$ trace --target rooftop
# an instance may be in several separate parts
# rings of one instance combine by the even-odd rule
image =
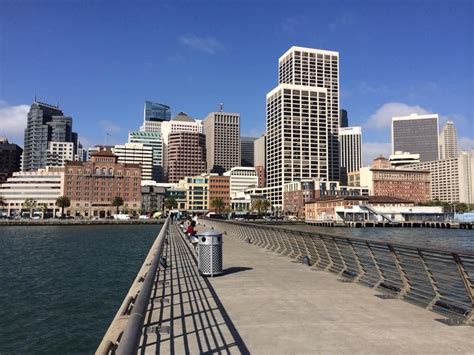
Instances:
[[[177,116],[175,116],[171,121],[191,122],[195,122],[195,120],[191,117],[185,113],[183,112],[179,112]]]

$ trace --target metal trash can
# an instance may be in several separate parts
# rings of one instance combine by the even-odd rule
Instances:
[[[202,275],[210,275],[210,276],[222,274],[223,270],[223,248],[222,233],[212,230],[199,232],[197,235],[198,241],[198,269]]]

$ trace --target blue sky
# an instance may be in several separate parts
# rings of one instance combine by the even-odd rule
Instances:
[[[265,95],[276,85],[278,57],[293,45],[298,45],[340,51],[341,105],[349,111],[349,124],[363,126],[365,161],[389,150],[390,138],[388,123],[391,115],[413,112],[434,112],[440,114],[441,120],[454,119],[463,148],[474,147],[474,69],[473,0],[435,1],[205,1],[54,1],[0,0],[0,135],[7,135],[21,144],[27,109],[36,93],[41,101],[59,103],[65,114],[73,116],[75,129],[86,145],[103,143],[106,129],[113,135],[108,142],[117,143],[126,141],[127,131],[138,129],[142,119],[144,100],[151,100],[170,104],[173,116],[183,110],[193,117],[201,119],[223,102],[225,111],[241,113],[241,135],[259,135],[265,130]]]

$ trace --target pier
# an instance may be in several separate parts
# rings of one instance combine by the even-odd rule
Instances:
[[[176,224],[165,223],[130,290],[97,350],[97,354],[240,353],[472,353],[474,289],[472,282],[474,273],[474,253],[415,248],[410,246],[312,233],[272,226],[210,220],[202,220],[197,230],[213,229],[224,232],[224,275],[212,278],[201,277],[197,270],[194,252]]]
[[[318,221],[308,220],[306,224],[322,227],[338,227],[361,228],[370,228],[374,227],[379,228],[392,228],[396,227],[401,228],[427,228],[450,229],[474,229],[474,222],[454,221],[404,221],[400,222],[378,221],[344,221],[324,220]]]

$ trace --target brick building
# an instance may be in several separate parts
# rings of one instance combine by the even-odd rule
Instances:
[[[134,212],[140,211],[141,195],[141,170],[139,164],[122,164],[117,162],[117,156],[109,151],[100,151],[91,155],[91,161],[83,162],[74,161],[66,163],[64,177],[64,195],[70,198],[71,204],[67,211],[68,214],[76,216],[93,217],[103,217],[113,215],[116,211],[116,207],[112,206],[112,201],[116,196],[120,196],[124,200],[124,204],[120,209],[125,211]]]
[[[228,207],[230,203],[230,176],[222,176],[211,174],[209,176],[209,211],[216,211],[212,206],[212,201],[219,198],[223,200],[224,204],[224,208]]]
[[[283,185],[283,200],[284,198],[283,211],[286,214],[291,214],[300,217],[305,215],[305,204],[310,201],[325,196],[368,196],[369,192],[367,187],[361,187],[341,186],[338,181],[322,181],[315,179],[306,179],[304,180],[290,183]]]
[[[194,132],[181,131],[179,132],[173,132],[168,135],[168,142],[165,149],[165,172],[168,182],[173,183],[177,183],[186,176],[195,176],[206,172],[206,138],[202,133]]]
[[[425,202],[431,200],[431,178],[429,170],[399,169],[392,168],[387,158],[380,157],[374,160],[370,167],[364,167],[359,170],[360,174],[360,186],[367,186],[371,196],[385,196],[396,197],[412,201],[416,203]]]

